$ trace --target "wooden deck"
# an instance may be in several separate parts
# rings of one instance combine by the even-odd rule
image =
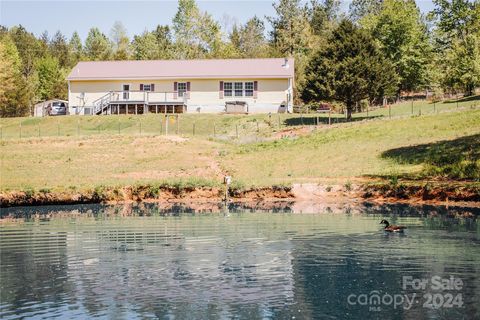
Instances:
[[[179,102],[165,103],[166,102],[159,103],[151,102],[146,104],[142,101],[124,101],[126,102],[119,101],[114,102],[109,104],[109,105],[102,114],[144,114],[148,113],[161,114],[171,114],[186,113],[187,106],[183,102]]]

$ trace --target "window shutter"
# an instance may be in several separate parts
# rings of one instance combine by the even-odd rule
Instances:
[[[143,84],[140,84],[140,91],[143,91]]]
[[[254,88],[253,97],[255,99],[257,99],[258,95],[258,81],[254,81],[254,86],[253,90]]]
[[[173,95],[174,99],[177,99],[178,95],[178,90],[177,92],[178,88],[178,83],[176,82],[174,82],[174,93]]]
[[[219,98],[222,99],[224,98],[224,82],[222,81],[220,81],[219,86]]]
[[[187,90],[186,95],[187,95],[186,98],[190,98],[190,92],[191,84],[192,83],[188,82],[186,84],[186,92]]]
[[[151,90],[152,92],[155,91],[154,88],[154,84],[151,84]]]

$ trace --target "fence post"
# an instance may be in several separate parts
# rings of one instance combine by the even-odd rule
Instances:
[[[433,112],[436,113],[436,103],[434,100],[434,107]]]
[[[258,121],[256,121],[257,133],[259,132],[259,125]]]
[[[20,140],[22,137],[22,125],[20,122],[19,132]]]
[[[328,124],[331,125],[331,109],[329,109],[329,115],[328,120]]]
[[[278,126],[280,130],[281,128],[281,121],[280,114],[278,114]]]
[[[121,131],[120,123],[120,119],[117,119],[118,134],[120,135]]]
[[[80,121],[81,120],[77,119],[77,136],[79,136],[80,128]]]
[[[60,136],[60,126],[58,120],[57,123],[57,136]]]
[[[213,132],[215,138],[216,136],[216,125],[214,121],[213,128]]]
[[[193,124],[193,131],[192,129],[193,133],[193,136],[195,136],[195,121]]]
[[[238,128],[238,124],[236,124],[236,136],[237,140],[239,137]]]
[[[4,127],[0,126],[0,140],[3,140],[3,128]]]
[[[176,118],[176,134],[179,135],[179,116],[177,113]]]
[[[159,133],[161,136],[162,132],[163,124],[162,117],[160,117],[159,126]]]
[[[165,135],[168,135],[168,116],[169,115],[165,114]]]
[[[143,121],[139,120],[139,134],[142,135],[142,122]]]
[[[38,132],[38,137],[42,136],[41,135],[40,128],[40,123],[37,124]]]
[[[413,101],[413,97],[412,96],[411,109],[411,113],[413,116],[414,110]]]
[[[391,104],[388,105],[389,109],[389,119],[391,119]]]

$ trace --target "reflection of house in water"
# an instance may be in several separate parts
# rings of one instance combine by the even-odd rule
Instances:
[[[148,312],[167,314],[172,313],[181,318],[193,312],[211,316],[212,312],[225,315],[244,312],[261,316],[270,313],[266,306],[271,307],[277,303],[282,306],[286,303],[293,302],[293,280],[290,251],[291,247],[290,241],[269,241],[258,237],[256,229],[249,232],[234,233],[230,224],[222,237],[208,236],[194,225],[158,224],[154,226],[141,225],[140,218],[125,225],[106,226],[97,231],[77,233],[68,244],[69,254],[83,259],[76,261],[70,260],[69,271],[75,282],[85,304],[92,314],[116,304],[134,306]],[[212,234],[218,234],[221,230],[217,230]]]
[[[34,308],[27,302],[32,299],[44,303],[38,308],[45,309],[54,306],[59,300],[72,298],[71,285],[68,278],[68,271],[66,267],[68,263],[67,248],[67,231],[42,228],[26,228],[22,227],[9,228],[3,227],[0,231],[0,277],[1,281],[0,294],[0,300],[2,307],[0,311],[0,319],[8,318],[15,314],[16,310],[30,308]]]

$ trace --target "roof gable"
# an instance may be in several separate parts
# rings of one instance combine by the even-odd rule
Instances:
[[[193,60],[162,60],[102,61],[80,62],[74,67],[67,78],[67,80],[104,80],[127,79],[209,79],[216,78],[220,79],[233,78],[291,78],[294,74],[294,60],[291,58],[287,60],[282,58],[273,58],[271,59],[215,59]]]

